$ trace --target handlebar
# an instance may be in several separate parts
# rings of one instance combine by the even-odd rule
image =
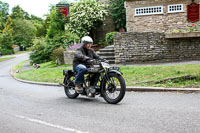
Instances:
[[[96,64],[100,64],[102,62],[109,63],[109,61],[102,59],[97,59],[99,60],[95,59],[90,59],[92,60],[88,60],[87,63],[94,65]]]

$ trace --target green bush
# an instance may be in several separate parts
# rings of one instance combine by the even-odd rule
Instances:
[[[111,45],[113,44],[114,33],[115,34],[119,32],[109,32],[111,33],[107,33],[106,36],[106,42]]]
[[[109,45],[108,44],[105,40],[99,40],[99,42],[98,43],[101,48],[103,48]]]
[[[0,49],[0,51],[2,54],[3,55],[9,55],[14,54],[14,53],[13,49]]]
[[[48,50],[48,46],[46,41],[44,40],[46,39],[41,38],[43,39],[35,39],[33,43],[34,43],[33,47],[31,49],[33,52],[30,54],[31,64],[36,63],[43,63],[49,61],[50,61],[50,56],[48,56],[52,53]]]
[[[64,47],[67,48],[75,43],[81,42],[80,41],[80,37],[76,34],[71,33],[68,31],[66,31],[64,35]]]
[[[56,64],[60,65],[64,64],[64,54],[63,56],[64,48],[63,47],[59,47],[59,48],[54,49],[51,55],[51,60],[55,62],[56,62]]]

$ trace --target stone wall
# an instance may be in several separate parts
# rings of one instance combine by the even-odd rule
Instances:
[[[200,59],[200,37],[196,38],[186,38],[166,39],[164,33],[159,33],[147,32],[139,33],[134,32],[130,33],[122,33],[116,34],[114,38],[115,58],[115,63],[129,63],[148,62],[148,61],[152,62],[156,61],[157,62],[170,61],[187,60],[191,60]]]
[[[179,29],[186,30],[193,25],[189,22],[187,20],[187,5],[191,4],[192,1],[190,0],[126,0],[126,7],[127,27],[127,31],[130,32],[168,32],[173,30],[174,29]],[[135,8],[145,7],[149,7],[152,6],[163,6],[164,13],[159,15],[153,15],[137,16],[133,15],[135,14]],[[184,4],[184,12],[178,13],[168,13],[168,5],[172,5],[173,4]],[[196,4],[200,2],[200,0],[195,0]],[[200,25],[200,21],[199,21],[194,24]]]
[[[67,50],[69,51],[64,51],[64,60],[65,64],[70,65],[74,64],[73,63],[73,60],[75,51],[71,51]]]

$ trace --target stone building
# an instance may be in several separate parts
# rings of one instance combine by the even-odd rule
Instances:
[[[173,34],[175,33],[165,34],[176,29],[182,31],[187,30],[195,25],[200,27],[199,14],[199,6],[200,0],[125,0],[126,6],[127,28],[127,32],[123,33],[116,34],[114,38],[115,63],[126,63],[149,62],[177,61],[180,60],[200,60],[200,31],[198,32],[179,33]],[[191,8],[191,2],[195,7],[196,8]],[[190,8],[187,6],[190,5]],[[197,4],[192,3],[194,2]]]
[[[130,32],[168,32],[173,30],[174,29],[181,29],[186,30],[190,27],[191,27],[193,23],[187,21],[187,5],[191,4],[193,0],[126,0],[126,4],[127,22],[127,31]],[[200,0],[194,0],[195,3],[200,3]],[[200,21],[196,22],[195,23],[199,25]]]

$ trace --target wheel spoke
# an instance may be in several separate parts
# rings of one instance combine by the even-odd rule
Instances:
[[[102,94],[104,98],[108,103],[115,104],[121,101],[123,98],[125,94],[126,89],[125,82],[122,76],[120,75],[118,75],[114,73],[109,73],[111,74],[106,75],[105,81],[103,85],[103,89]]]
[[[119,96],[121,87],[119,80],[115,77],[109,77],[109,80],[107,82],[105,88],[106,86],[106,95],[111,99],[115,99]]]

